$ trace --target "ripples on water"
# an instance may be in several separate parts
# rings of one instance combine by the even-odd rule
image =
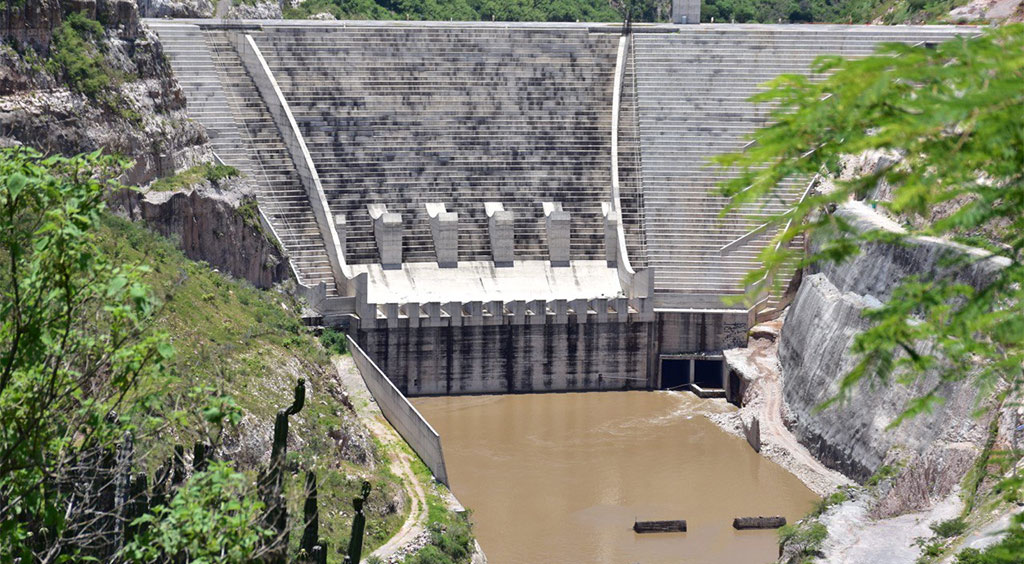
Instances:
[[[748,515],[785,515],[791,522],[808,512],[816,496],[788,472],[754,453],[744,441],[721,431],[702,415],[735,409],[720,400],[700,400],[688,393],[639,391],[555,394],[421,398],[412,401],[441,435],[450,479],[460,501],[472,509],[477,536],[492,564],[573,563],[590,564],[663,563],[754,564],[773,561],[777,555],[776,531],[733,531],[732,517]],[[688,519],[688,533],[637,536],[631,529],[634,519]]]

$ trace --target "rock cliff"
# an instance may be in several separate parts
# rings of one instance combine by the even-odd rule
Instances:
[[[113,207],[134,221],[143,221],[153,230],[175,241],[189,259],[206,261],[210,266],[250,282],[257,287],[266,289],[290,277],[288,264],[280,248],[272,242],[273,238],[264,232],[258,218],[253,188],[247,179],[233,179],[217,184],[205,181],[173,191],[125,191],[111,198]]]
[[[98,150],[127,156],[135,163],[121,180],[125,185],[144,186],[156,180],[213,159],[203,127],[187,118],[185,100],[155,34],[142,25],[136,0],[42,0],[13,5],[0,12],[3,45],[0,49],[0,146],[27,144],[47,153],[74,154]],[[260,229],[248,181],[239,178],[219,187],[206,182],[168,192],[127,192],[111,196],[112,208],[136,220],[143,220],[156,231],[178,241],[189,258],[199,260],[263,288],[288,278],[289,270],[280,250]],[[149,15],[202,15],[213,9],[209,0],[141,0]],[[77,86],[69,72],[56,62],[71,55],[78,59],[91,59],[90,66],[74,69],[79,73],[86,71],[106,81],[105,87],[91,92]],[[84,16],[70,31],[67,27],[75,12]],[[75,51],[68,52],[68,34],[72,32]],[[250,201],[248,218],[239,208]]]
[[[994,413],[978,418],[971,414],[981,405],[995,400],[978,396],[970,380],[940,384],[937,376],[929,375],[904,386],[865,381],[856,386],[845,403],[819,412],[815,409],[839,391],[840,382],[857,361],[848,351],[856,334],[868,326],[861,313],[888,299],[897,282],[910,275],[926,277],[948,274],[943,259],[950,253],[977,252],[959,245],[931,238],[916,238],[904,246],[881,243],[868,244],[859,255],[841,265],[822,265],[807,275],[787,316],[780,338],[779,357],[784,377],[784,394],[791,418],[788,423],[794,433],[823,463],[862,481],[887,464],[904,468],[891,489],[873,509],[877,518],[929,507],[932,502],[949,494],[967,472],[989,437],[990,420]],[[937,386],[946,403],[893,429],[888,428],[906,407],[908,400]],[[878,215],[861,203],[853,202],[837,211],[862,229],[900,229],[898,225]],[[954,274],[959,281],[977,287],[985,283],[1001,265],[989,259]]]
[[[165,17],[174,18],[208,18],[214,16],[214,0],[139,0],[139,9],[142,16],[157,18]]]
[[[136,0],[42,0],[0,10],[0,26],[4,31],[0,60],[0,145],[27,144],[51,153],[71,154],[99,150],[119,153],[135,161],[124,182],[139,185],[210,158],[205,131],[185,116],[185,101],[155,35],[140,24]],[[72,13],[82,13],[86,22],[102,22],[101,37],[91,37],[87,31],[66,28],[66,34],[75,36],[63,47],[54,41]],[[91,72],[90,79],[106,81],[107,86],[90,91],[75,84],[70,75],[78,76]],[[69,71],[61,68],[57,58],[60,54],[82,66]]]

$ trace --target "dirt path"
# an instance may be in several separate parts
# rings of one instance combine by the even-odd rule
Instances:
[[[384,544],[370,554],[387,562],[391,556],[396,555],[418,542],[425,531],[427,516],[427,499],[426,490],[412,470],[410,456],[400,448],[394,448],[390,469],[402,479],[410,502],[410,509],[408,517],[399,530]],[[377,405],[373,400],[351,358],[347,356],[334,358],[334,363],[340,379],[347,391],[358,415],[370,431],[384,444],[402,444],[402,439],[386,420]]]
[[[777,349],[777,339],[781,326],[781,321],[773,321],[756,327],[747,348],[727,351],[730,365],[742,373],[750,382],[746,395],[746,404],[739,412],[711,419],[726,430],[743,436],[741,417],[757,416],[760,425],[761,454],[782,466],[802,480],[808,488],[820,495],[827,495],[841,485],[853,485],[852,481],[841,474],[824,466],[801,444],[785,425],[785,405],[782,388],[782,380]]]

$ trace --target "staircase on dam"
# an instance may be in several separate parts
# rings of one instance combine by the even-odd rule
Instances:
[[[616,34],[588,33],[585,27],[559,29],[436,25],[398,26],[361,25],[266,29],[253,35],[292,109],[320,175],[333,213],[347,216],[346,262],[365,265],[379,261],[367,204],[383,204],[404,218],[403,262],[436,261],[425,203],[439,202],[459,215],[458,260],[492,260],[484,202],[496,201],[515,214],[516,260],[544,260],[548,258],[542,202],[560,202],[571,215],[571,259],[605,260],[601,203],[609,199],[610,112],[617,42]]]
[[[258,205],[270,223],[301,284],[309,286],[326,283],[328,295],[336,295],[337,291],[321,235],[315,221],[308,197],[300,182],[295,167],[276,127],[252,80],[242,65],[225,31],[200,30],[197,26],[163,22],[149,22],[158,34],[188,101],[188,115],[206,127],[214,149],[225,162],[248,173],[256,183]]]
[[[717,184],[731,176],[708,161],[713,155],[742,149],[755,129],[768,123],[771,106],[751,104],[749,97],[759,91],[763,83],[783,73],[807,73],[818,55],[833,54],[854,57],[868,56],[879,42],[896,41],[914,43],[946,40],[959,31],[950,27],[917,28],[869,26],[812,26],[716,25],[708,26],[683,26],[677,33],[633,35],[636,76],[646,261],[638,260],[654,268],[659,304],[709,308],[721,304],[720,297],[743,293],[741,282],[745,274],[759,265],[757,255],[773,234],[767,232],[722,257],[718,250],[763,222],[768,215],[782,211],[800,196],[809,179],[790,179],[769,201],[748,205],[724,218],[718,216],[728,200],[717,194]]]
[[[187,112],[190,118],[200,123],[206,131],[214,151],[221,160],[245,173],[251,173],[248,153],[243,143],[235,120],[231,114],[215,63],[206,44],[204,32],[197,25],[171,22],[161,22],[152,25],[157,30],[165,53],[186,99]]]

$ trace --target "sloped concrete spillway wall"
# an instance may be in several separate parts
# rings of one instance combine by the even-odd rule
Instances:
[[[369,391],[387,419],[419,456],[431,471],[437,480],[444,484],[449,485],[447,473],[440,436],[411,403],[407,400],[386,375],[365,353],[350,336],[348,342],[355,363]]]

